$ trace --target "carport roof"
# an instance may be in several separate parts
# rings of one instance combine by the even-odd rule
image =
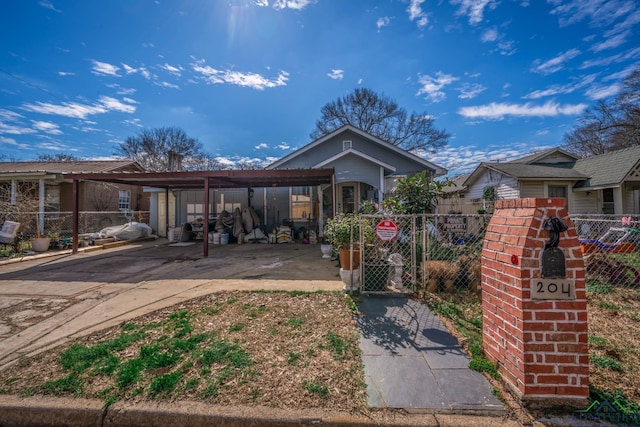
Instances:
[[[332,168],[322,168],[318,169],[284,169],[262,170],[226,170],[204,171],[154,172],[113,172],[67,173],[63,174],[64,179],[97,181],[171,189],[197,189],[204,188],[204,182],[208,179],[210,188],[229,188],[307,186],[331,183],[334,172]]]

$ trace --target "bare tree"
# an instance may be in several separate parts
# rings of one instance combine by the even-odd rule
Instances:
[[[182,129],[174,127],[162,127],[154,129],[140,131],[136,136],[129,137],[116,148],[116,154],[134,160],[147,170],[152,171],[165,171],[185,169],[190,170],[199,170],[212,167],[212,156],[204,152],[202,145],[197,139],[188,136]]]
[[[626,78],[622,84],[620,92],[617,97],[610,101],[599,100],[596,105],[588,109],[578,120],[578,125],[564,136],[567,149],[583,156],[596,155],[624,148],[640,145],[640,67],[638,67]]]
[[[351,125],[392,144],[411,151],[420,149],[434,151],[447,145],[449,134],[445,131],[434,128],[434,118],[425,112],[420,114],[413,112],[409,114],[394,101],[367,88],[356,88],[354,92],[336,100],[328,103],[321,108],[321,118],[316,121],[316,127],[310,136],[315,139],[327,134],[345,125]]]
[[[75,156],[70,154],[60,153],[55,153],[53,154],[48,153],[44,154],[38,154],[36,158],[37,161],[47,161],[58,162],[73,161],[77,161],[80,159]]]

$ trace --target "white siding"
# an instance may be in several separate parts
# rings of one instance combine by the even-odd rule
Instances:
[[[573,214],[588,214],[601,213],[601,210],[599,206],[599,200],[595,191],[587,195],[586,192],[576,192],[572,193],[572,200],[570,206],[569,212]]]
[[[524,181],[520,183],[520,193],[522,198],[542,198],[546,197],[545,192],[544,181]]]
[[[491,186],[495,187],[497,191],[499,199],[510,199],[519,197],[517,181],[513,178],[499,173],[495,171],[487,171],[485,170],[481,177],[472,184],[465,195],[465,198],[482,198],[485,187]]]

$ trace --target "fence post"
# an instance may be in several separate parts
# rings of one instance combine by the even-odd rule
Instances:
[[[487,358],[496,363],[503,377],[526,404],[543,401],[584,407],[589,393],[588,383],[589,377],[587,314],[584,264],[576,232],[566,211],[564,198],[538,199],[497,200],[493,215],[487,228],[482,253],[482,283],[483,345]],[[550,233],[545,227],[545,221],[550,218],[558,218],[568,226],[568,230],[561,232],[557,248],[564,254],[565,277],[543,277],[542,262],[545,249]]]

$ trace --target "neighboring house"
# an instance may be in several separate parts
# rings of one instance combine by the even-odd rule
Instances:
[[[20,197],[19,193],[29,192],[32,202],[27,209],[48,214],[47,215],[63,212],[71,212],[73,208],[73,181],[62,179],[63,173],[109,172],[140,172],[144,170],[134,161],[62,161],[58,162],[40,161],[26,161],[24,162],[0,162],[0,202],[15,205]],[[149,196],[143,192],[143,188],[135,185],[101,183],[97,182],[81,182],[78,195],[80,211],[120,211],[125,212],[149,210]]]
[[[640,146],[639,146],[581,159],[562,149],[556,148],[508,162],[483,162],[462,182],[460,192],[465,199],[474,199],[480,202],[484,199],[498,198],[496,199],[562,197],[567,199],[567,210],[571,213],[640,214]]]

